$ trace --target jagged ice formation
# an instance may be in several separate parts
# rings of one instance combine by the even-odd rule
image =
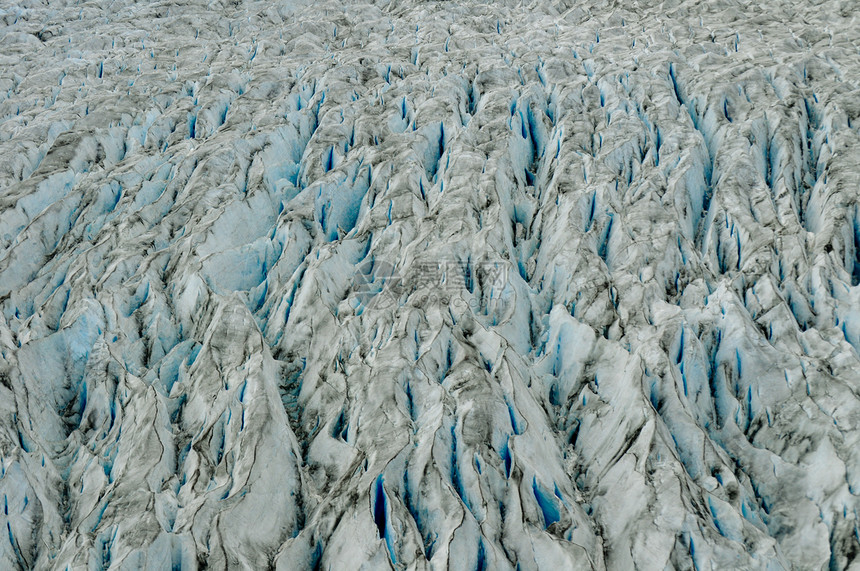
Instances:
[[[602,569],[858,569],[860,486],[860,47],[853,1],[693,1],[417,2],[50,2],[0,3],[0,491],[3,501],[0,565],[3,569]]]

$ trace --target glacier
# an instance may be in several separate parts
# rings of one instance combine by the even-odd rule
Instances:
[[[0,2],[0,491],[3,501],[0,565],[3,569],[358,569],[557,570],[860,569],[860,44],[855,6],[849,1],[636,0],[456,1],[256,0]]]

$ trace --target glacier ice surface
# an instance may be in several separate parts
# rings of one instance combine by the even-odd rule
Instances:
[[[645,0],[638,2],[361,2],[23,2],[0,4],[0,488],[3,498],[0,566],[4,569],[699,569],[860,569],[860,46],[851,2]]]

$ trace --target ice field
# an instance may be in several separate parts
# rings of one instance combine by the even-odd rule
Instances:
[[[542,2],[168,2],[0,1],[0,351],[0,568],[7,569],[656,570],[860,570],[860,22],[854,2],[589,0]]]

